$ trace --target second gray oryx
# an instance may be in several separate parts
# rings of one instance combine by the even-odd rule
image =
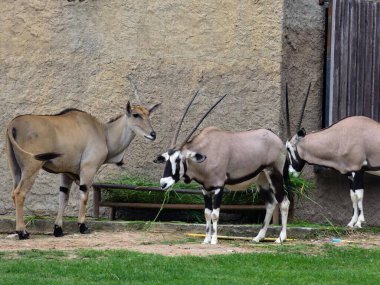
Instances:
[[[327,128],[307,134],[304,128],[300,129],[303,115],[310,90],[310,85],[303,104],[297,126],[297,133],[290,139],[288,97],[286,91],[286,98],[287,128],[289,140],[286,143],[290,165],[290,172],[296,175],[299,175],[306,163],[334,169],[347,176],[349,180],[350,191],[350,195],[353,206],[353,215],[347,226],[360,228],[365,221],[363,209],[364,181],[364,172],[380,176],[380,124],[372,119],[362,116],[354,116],[345,118],[339,121]]]
[[[201,119],[180,146],[176,146],[177,138],[184,118],[190,106],[197,95],[198,91],[187,106],[175,133],[168,151],[158,156],[154,162],[159,163],[165,163],[164,174],[160,181],[161,187],[166,190],[182,178],[189,184],[193,179],[203,186],[203,193],[205,205],[206,235],[203,243],[217,244],[217,227],[224,188],[234,191],[244,191],[255,182],[258,189],[265,194],[266,202],[266,214],[263,227],[253,241],[257,242],[264,239],[276,205],[280,203],[282,223],[282,230],[276,242],[279,243],[286,240],[287,236],[286,232],[289,202],[284,184],[289,185],[288,164],[285,147],[280,138],[271,131],[266,129],[260,129],[240,132],[226,131],[213,127],[207,127],[192,139],[190,138],[204,119],[211,111],[225,96],[218,100]]]

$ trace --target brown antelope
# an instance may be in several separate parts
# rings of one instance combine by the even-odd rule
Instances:
[[[286,142],[286,145],[290,162],[289,171],[295,175],[299,175],[303,168],[305,163],[322,166],[334,169],[347,176],[350,187],[350,194],[353,207],[353,216],[347,226],[361,228],[363,222],[365,222],[363,208],[363,195],[364,193],[363,180],[364,171],[376,175],[380,175],[380,124],[372,119],[362,116],[354,116],[343,119],[325,129],[307,134],[304,129],[300,129],[303,114],[308,97],[307,93],[297,126],[298,131],[291,139]]]
[[[7,157],[14,183],[12,192],[12,196],[16,209],[16,231],[20,239],[25,239],[29,237],[23,218],[24,212],[23,207],[26,194],[31,188],[41,168],[48,172],[61,174],[61,180],[59,204],[59,208],[54,227],[54,233],[56,237],[63,236],[62,223],[63,214],[68,201],[70,189],[73,182],[79,185],[81,197],[78,224],[80,233],[87,233],[88,229],[85,224],[85,215],[88,196],[88,190],[92,185],[94,177],[101,165],[112,163],[121,164],[126,150],[136,134],[152,141],[157,137],[152,127],[149,116],[160,104],[156,104],[148,108],[138,105],[132,107],[128,100],[125,113],[106,123],[102,123],[86,112],[74,109],[67,109],[56,115],[22,115],[15,118],[9,123],[6,134]]]
[[[266,214],[263,227],[253,241],[258,242],[264,238],[276,204],[281,203],[282,227],[280,235],[276,242],[283,242],[286,238],[286,231],[289,202],[283,183],[284,179],[288,186],[288,166],[285,147],[280,138],[269,130],[262,129],[240,132],[225,131],[214,127],[207,127],[192,139],[190,138],[200,124],[207,115],[224,97],[213,105],[179,147],[175,145],[182,122],[197,93],[196,93],[188,105],[177,128],[168,151],[157,157],[154,162],[159,163],[166,163],[163,175],[160,182],[162,188],[167,189],[182,178],[187,184],[193,179],[203,186],[203,193],[205,204],[206,234],[204,243],[217,244],[217,225],[219,217],[221,203],[224,187],[233,191],[244,191],[254,182],[265,195],[266,201]],[[211,227],[211,220],[213,225],[213,234]]]

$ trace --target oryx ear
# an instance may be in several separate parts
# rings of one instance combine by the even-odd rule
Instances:
[[[306,134],[306,132],[304,128],[303,128],[297,132],[297,135],[300,137],[304,137]]]
[[[193,161],[197,163],[200,163],[204,161],[207,157],[207,156],[200,153],[194,152],[189,152],[187,155],[188,159],[189,158]]]
[[[160,155],[158,155],[156,159],[152,161],[155,163],[164,163],[166,161],[164,156]]]
[[[129,101],[128,100],[126,107],[126,112],[127,116],[131,116],[132,112],[131,105]]]
[[[150,105],[148,109],[149,113],[150,113],[154,112],[161,104],[162,103],[159,103],[155,104],[151,106]]]

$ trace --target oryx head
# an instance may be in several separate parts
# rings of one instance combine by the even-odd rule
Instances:
[[[286,147],[290,163],[289,168],[289,172],[293,174],[294,176],[298,177],[303,168],[305,164],[305,160],[300,157],[297,150],[297,146],[301,140],[305,137],[306,133],[305,129],[300,129],[304,112],[306,105],[307,100],[310,92],[311,83],[310,81],[308,89],[301,111],[298,121],[297,126],[297,130],[298,130],[297,134],[290,138],[290,122],[289,117],[288,94],[288,89],[286,83],[286,94],[285,92],[286,100],[286,123],[288,140],[286,142]]]
[[[157,109],[160,104],[159,103],[148,107],[144,107],[139,105],[131,106],[129,100],[126,107],[126,113],[128,124],[136,134],[146,138],[152,141],[156,139],[156,134],[151,124],[150,118],[150,114]]]
[[[206,158],[206,156],[200,153],[195,152],[187,150],[178,150],[170,149],[170,150],[158,156],[154,161],[156,163],[165,163],[164,173],[160,181],[160,185],[163,189],[167,189],[179,181],[182,177],[186,178],[186,174],[187,166],[186,160],[189,159],[197,163],[203,162]]]
[[[303,168],[305,164],[305,160],[302,159],[299,155],[297,148],[298,143],[305,137],[306,133],[304,129],[302,127],[302,129],[298,131],[296,135],[294,135],[291,139],[286,142],[286,147],[290,163],[289,168],[289,172],[293,174],[294,176],[298,177]]]
[[[201,163],[207,158],[204,154],[192,151],[184,147],[199,126],[206,117],[226,95],[220,98],[203,116],[184,141],[179,147],[176,147],[176,143],[181,126],[184,119],[190,106],[199,92],[197,91],[187,106],[178,125],[178,126],[167,152],[157,156],[157,158],[153,161],[156,163],[165,163],[164,173],[160,180],[160,184],[163,189],[167,189],[180,180],[182,177],[185,178],[185,182],[190,182],[186,175],[187,165],[187,160],[190,160],[196,163]]]

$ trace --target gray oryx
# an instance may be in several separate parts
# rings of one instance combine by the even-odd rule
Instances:
[[[350,190],[350,194],[353,205],[353,216],[347,227],[361,227],[364,221],[363,202],[364,187],[363,186],[363,176],[364,172],[368,172],[372,174],[380,175],[380,124],[372,119],[361,116],[354,116],[346,118],[327,128],[320,131],[307,134],[303,128],[286,143],[290,161],[291,172],[300,173],[304,167],[305,163],[324,166],[334,169],[347,176],[349,180]]]
[[[364,172],[380,175],[380,124],[372,119],[362,116],[354,116],[343,119],[325,129],[307,134],[304,129],[300,129],[303,114],[309,93],[308,90],[298,122],[297,127],[298,132],[289,140],[286,143],[290,165],[289,171],[297,176],[303,170],[305,163],[322,166],[334,169],[347,176],[350,187],[350,194],[353,206],[353,216],[347,227],[361,227],[364,221],[363,202],[364,187],[363,186],[363,176]],[[289,110],[287,106],[287,122],[289,126]]]
[[[207,115],[224,97],[219,100],[204,116],[179,147],[175,145],[182,122],[197,93],[196,93],[188,105],[177,128],[168,151],[158,156],[154,162],[159,163],[165,163],[165,169],[160,182],[162,189],[167,189],[182,178],[187,184],[193,179],[203,186],[203,193],[205,204],[206,234],[204,243],[217,244],[217,226],[224,187],[233,191],[244,191],[254,182],[265,195],[266,201],[266,215],[263,227],[253,241],[258,242],[264,238],[276,204],[280,203],[282,219],[282,229],[279,237],[275,242],[282,242],[287,238],[286,231],[289,202],[284,185],[283,174],[288,183],[288,166],[285,147],[280,138],[269,130],[262,129],[240,132],[225,131],[214,127],[208,127],[190,140],[196,129]],[[211,221],[213,225],[213,232],[212,234]]]
[[[81,196],[78,224],[80,233],[86,233],[88,230],[84,222],[89,189],[93,182],[94,177],[101,165],[111,163],[122,164],[123,159],[126,149],[136,134],[152,141],[157,137],[152,127],[149,116],[160,104],[155,104],[148,108],[138,105],[132,106],[128,100],[124,113],[107,123],[102,123],[86,112],[74,109],[67,109],[55,115],[22,115],[15,118],[9,123],[6,133],[6,154],[14,182],[12,196],[16,209],[16,230],[21,240],[29,237],[23,218],[24,212],[23,207],[26,194],[31,189],[40,169],[53,173],[61,173],[59,208],[54,227],[54,235],[58,237],[63,235],[62,224],[62,218],[68,201],[70,189],[73,182],[78,183]]]

